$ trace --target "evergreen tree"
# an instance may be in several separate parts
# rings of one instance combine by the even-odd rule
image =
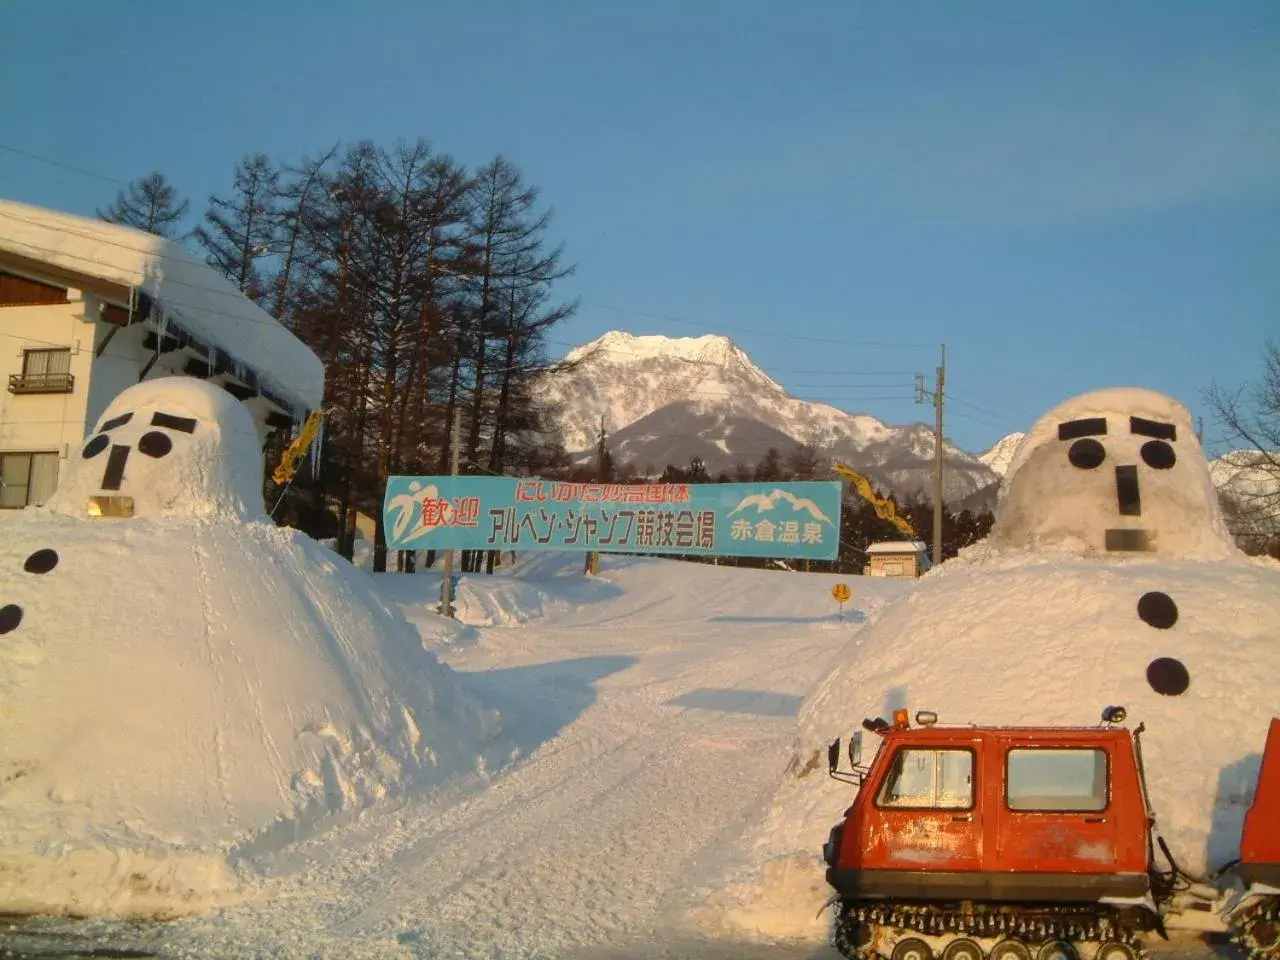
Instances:
[[[195,238],[205,250],[207,262],[225,276],[251,299],[261,302],[267,293],[256,265],[258,261],[274,251],[278,213],[275,208],[278,174],[264,154],[248,155],[236,164],[231,197],[227,200],[211,194],[204,219],[205,223],[194,230]]]
[[[785,469],[783,465],[781,454],[776,448],[770,447],[756,467],[754,474],[754,480],[760,482],[779,482],[786,479]]]
[[[178,203],[176,191],[160,172],[154,172],[141,180],[131,182],[125,190],[119,192],[115,201],[105,211],[97,210],[97,216],[104,221],[130,226],[166,238],[173,238],[179,225],[188,212],[189,203],[186,199]]]

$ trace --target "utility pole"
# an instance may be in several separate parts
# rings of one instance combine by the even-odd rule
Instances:
[[[931,400],[935,409],[933,484],[933,537],[932,560],[934,566],[940,565],[942,556],[943,463],[943,413],[946,353],[945,343],[941,347],[941,362],[936,371],[936,386],[934,391],[928,391],[924,389],[922,372],[916,374],[917,403],[921,403],[927,398]]]
[[[1197,439],[1199,444],[1203,447],[1203,418],[1201,415],[1197,420]]]
[[[453,558],[454,552],[451,548],[444,553],[441,601],[441,616],[452,618],[454,614],[452,584]],[[460,410],[455,407],[450,436],[451,475],[456,477],[459,473],[460,459]]]
[[[597,446],[597,482],[602,483],[606,482],[605,471],[605,441],[606,437],[604,416],[602,414],[601,418]],[[599,557],[598,552],[592,551],[587,554],[584,569],[586,575],[594,576],[599,574]]]

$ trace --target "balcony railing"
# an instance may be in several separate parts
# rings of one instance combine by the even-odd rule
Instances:
[[[9,392],[16,395],[27,394],[57,394],[74,392],[74,376],[69,373],[46,373],[44,374],[13,374],[9,376],[8,388]]]

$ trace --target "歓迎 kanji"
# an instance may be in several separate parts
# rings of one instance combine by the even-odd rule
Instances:
[[[480,501],[478,497],[455,498],[453,506],[454,512],[453,525],[457,526],[472,527],[478,526],[478,518],[480,506]]]

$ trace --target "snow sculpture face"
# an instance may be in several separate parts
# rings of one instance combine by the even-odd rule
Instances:
[[[1171,558],[1204,559],[1233,555],[1237,552],[1223,523],[1215,489],[1188,410],[1167,396],[1138,388],[1113,388],[1082,395],[1062,403],[1040,419],[1020,444],[1001,488],[991,542],[996,547],[1048,547],[1088,556],[1154,555]]]
[[[128,388],[112,401],[81,448],[70,457],[66,474],[47,506],[56,511],[78,515],[112,515],[111,510],[123,509],[122,516],[203,516],[226,512],[241,520],[265,519],[261,492],[263,472],[260,443],[250,410],[220,387],[192,377],[173,377],[147,381]]]

